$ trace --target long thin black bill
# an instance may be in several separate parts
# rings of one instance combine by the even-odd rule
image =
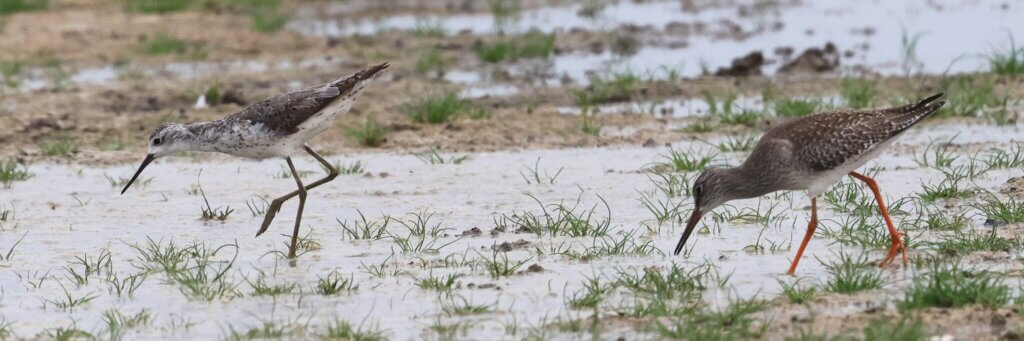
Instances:
[[[144,169],[149,164],[155,159],[155,155],[151,154],[147,154],[141,165],[139,167],[134,175],[129,181],[121,192],[122,196],[127,190],[135,181],[140,175]]]
[[[685,231],[677,245],[674,252],[675,255],[679,255],[696,225],[698,224],[702,216],[702,212],[698,209],[694,209],[688,222]]]

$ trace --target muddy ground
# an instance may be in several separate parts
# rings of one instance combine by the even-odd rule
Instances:
[[[972,196],[921,202],[922,186],[941,183],[956,166],[969,167],[999,149],[1021,156],[1020,115],[1024,76],[991,73],[985,56],[1006,46],[1024,3],[908,2],[905,7],[865,2],[844,6],[810,2],[592,1],[286,1],[272,9],[289,19],[275,32],[255,32],[250,6],[226,0],[194,1],[184,10],[158,14],[131,11],[120,1],[51,0],[47,9],[0,15],[0,61],[20,68],[4,74],[0,97],[0,157],[28,170],[32,176],[1,189],[0,250],[15,250],[0,260],[0,337],[51,338],[73,329],[103,338],[282,338],[353,337],[329,332],[331,324],[343,320],[388,339],[626,339],[701,338],[698,334],[665,332],[674,324],[712,324],[699,311],[724,311],[736,301],[768,302],[750,316],[751,324],[717,321],[728,338],[864,337],[880,321],[918,320],[925,335],[962,339],[1019,339],[1024,331],[1019,302],[1021,222],[996,223],[980,209],[992,195],[1001,200],[1020,200],[1021,162],[964,181]],[[818,232],[801,264],[801,281],[820,288],[806,303],[792,303],[781,290],[796,279],[784,275],[810,215],[804,193],[738,201],[732,209],[741,218],[705,219],[707,228],[687,255],[670,255],[693,198],[659,192],[655,174],[672,151],[715,155],[714,164],[739,164],[747,153],[715,149],[730,138],[755,136],[778,120],[776,104],[785,99],[820,99],[817,110],[847,107],[850,80],[871,84],[870,108],[898,105],[944,90],[955,109],[919,124],[868,169],[874,169],[889,201],[911,201],[896,223],[921,243],[910,249],[915,261],[882,268],[883,287],[851,294],[827,293],[828,265],[840,248],[878,261],[886,250]],[[128,195],[116,193],[145,151],[147,137],[159,122],[213,120],[280,92],[330,80],[383,61],[393,65],[333,127],[310,143],[336,163],[362,162],[363,168],[311,193],[303,224],[313,244],[292,268],[272,251],[282,250],[295,204],[285,205],[271,234],[255,240],[251,236],[262,217],[245,209],[292,189],[280,161],[255,162],[208,154],[187,154],[153,165]],[[688,269],[711,264],[727,282],[673,303],[700,302],[689,314],[636,314],[635,303],[648,297],[619,286],[592,307],[569,303],[592,277],[614,282],[625,273],[665,272],[676,264]],[[897,304],[935,258],[991,271],[1013,290],[1010,302],[904,310]],[[203,283],[232,287],[208,299],[191,294],[169,272],[147,268],[146,243],[190,245],[194,240],[227,250],[211,257],[227,277]],[[573,212],[593,214],[595,224],[607,218],[611,236],[568,236],[501,231],[501,220],[577,202]],[[400,235],[417,212],[443,227],[434,247],[404,252],[396,239],[350,240],[338,222],[395,217],[387,232]],[[1015,242],[1011,247],[953,253],[937,245],[953,233],[921,227],[932,216],[966,216],[963,231],[990,231]],[[518,39],[532,27],[555,37],[550,55],[487,63],[477,55],[481,46]],[[419,100],[451,91],[473,109],[441,124],[416,123],[405,112]],[[580,258],[567,251],[585,252],[608,238],[649,246],[654,250]],[[349,133],[371,118],[384,128],[384,143],[367,147]],[[333,295],[320,295],[315,288],[333,273],[352,280],[360,288]],[[146,321],[115,331],[102,315],[110,310],[148,314]],[[658,222],[641,200],[646,197],[676,206],[678,217]],[[437,292],[417,286],[421,278],[458,274],[454,290]],[[116,295],[112,284],[130,273],[147,277],[135,295]],[[78,257],[98,257],[105,249],[112,261],[80,280]],[[957,158],[944,167],[918,161],[939,145]],[[487,270],[500,256],[523,265],[508,276],[495,276]],[[256,278],[296,288],[276,295],[257,294]],[[839,230],[851,213],[829,206],[819,213]],[[170,37],[181,45],[167,53],[150,53],[151,41]],[[433,150],[446,159],[468,157],[458,164],[430,164],[420,153]],[[235,211],[222,222],[202,220],[203,208]],[[757,117],[736,125],[727,115],[750,109]],[[582,102],[579,96],[607,90],[613,94],[596,103]],[[311,182],[321,171],[310,159],[299,162]],[[743,209],[759,214],[770,205],[767,221],[742,218]],[[59,305],[64,297],[94,297],[71,307]],[[196,105],[212,88],[219,102]],[[905,40],[920,33],[920,42],[910,50]],[[680,170],[688,183],[697,174]]]

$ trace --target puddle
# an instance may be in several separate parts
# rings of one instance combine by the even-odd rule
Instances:
[[[533,28],[548,32],[563,32],[573,29],[604,31],[615,29],[623,25],[648,25],[656,29],[653,39],[685,41],[686,48],[644,47],[634,56],[618,58],[609,52],[594,55],[579,53],[556,56],[554,62],[556,75],[567,74],[575,80],[586,82],[586,73],[605,69],[609,66],[640,71],[666,66],[678,69],[680,76],[690,77],[699,75],[705,67],[711,72],[752,51],[761,51],[772,63],[762,68],[764,74],[773,75],[786,59],[775,54],[777,47],[792,48],[794,58],[807,48],[821,47],[830,42],[838,46],[843,70],[862,68],[888,75],[901,74],[907,70],[932,74],[966,72],[987,70],[988,64],[981,56],[1008,44],[1008,34],[1018,37],[1024,36],[1024,25],[1018,25],[1020,1],[1009,4],[995,4],[957,0],[933,1],[898,1],[863,0],[848,2],[799,2],[765,7],[746,2],[730,7],[685,11],[679,1],[662,1],[646,2],[620,1],[608,6],[596,20],[577,16],[581,5],[550,7],[524,11],[506,32],[520,32]],[[406,15],[343,24],[335,20],[297,19],[288,25],[291,29],[307,34],[333,36],[369,34],[388,29],[409,30],[424,20],[441,23],[450,35],[466,31],[476,34],[495,33],[495,21],[488,13],[424,18]],[[904,61],[906,48],[900,41],[904,34],[912,39],[919,35],[912,60]],[[707,26],[710,32],[696,33],[691,29],[678,30],[679,25]]]
[[[648,114],[660,117],[682,117],[705,116],[710,114],[710,106],[707,101],[700,99],[689,99],[685,100],[675,100],[617,103],[598,106],[591,110],[598,114]],[[733,103],[733,110],[738,111],[743,108],[758,109],[763,108],[764,104],[760,97],[737,97]],[[579,115],[583,112],[580,107],[557,107],[556,109],[560,114]]]
[[[470,99],[496,96],[508,96],[517,93],[521,90],[516,86],[504,84],[493,84],[495,85],[481,86],[475,86],[465,89],[460,92],[461,97]]]
[[[283,169],[280,161],[257,162],[226,158],[196,164],[183,158],[154,163],[143,175],[143,182],[123,196],[104,177],[130,177],[135,164],[106,168],[84,168],[74,165],[35,164],[29,167],[34,176],[7,189],[2,204],[16,208],[16,228],[6,221],[0,244],[9,245],[12,237],[29,232],[1,273],[5,301],[30,303],[0,305],[0,314],[14,319],[10,328],[18,335],[31,335],[73,322],[85,330],[99,329],[101,312],[114,306],[128,313],[148,308],[156,318],[154,325],[132,336],[154,338],[170,331],[180,338],[221,338],[229,327],[243,330],[262,321],[308,320],[314,331],[337,319],[380,325],[395,340],[423,338],[426,328],[445,315],[437,294],[416,288],[413,277],[452,272],[463,273],[462,283],[495,284],[502,290],[457,288],[457,293],[478,304],[492,304],[506,316],[515,316],[522,325],[535,325],[556,317],[533,313],[564,311],[567,298],[590,276],[614,276],[618,270],[639,271],[652,266],[665,268],[674,263],[690,268],[707,260],[730,279],[727,287],[705,293],[716,306],[735,298],[772,297],[780,292],[776,278],[782,278],[805,227],[808,214],[804,194],[734,201],[735,210],[778,205],[771,223],[726,222],[716,225],[710,216],[702,220],[712,233],[694,235],[690,257],[669,256],[683,227],[671,222],[659,226],[638,199],[639,193],[655,190],[646,173],[635,172],[661,160],[666,148],[621,147],[474,153],[461,165],[428,165],[411,155],[365,154],[328,158],[345,163],[360,159],[370,173],[388,172],[391,176],[345,176],[310,193],[303,226],[322,247],[301,257],[297,268],[288,268],[266,252],[283,248],[295,203],[287,203],[268,234],[256,240],[251,236],[262,218],[248,213],[245,202],[253,195],[272,197],[292,190],[292,181],[275,177]],[[211,246],[237,242],[239,247],[235,269],[229,274],[245,295],[252,290],[241,277],[254,278],[256,269],[275,269],[275,281],[296,282],[307,293],[320,277],[335,269],[359,283],[359,291],[335,296],[303,295],[302,304],[282,304],[298,296],[288,295],[278,302],[268,297],[245,297],[207,302],[187,300],[174,285],[163,283],[159,274],[149,278],[130,300],[110,296],[103,280],[68,289],[75,294],[95,293],[99,298],[69,312],[42,305],[42,300],[62,295],[65,267],[76,256],[110,248],[116,272],[130,272],[137,253],[130,245],[147,243],[147,239],[187,243],[197,239]],[[522,250],[508,252],[509,258],[543,266],[545,272],[492,279],[486,272],[466,267],[423,269],[415,265],[422,259],[440,259],[447,256],[485,258],[491,245],[525,239],[544,250],[565,243],[581,249],[593,241],[588,238],[546,237],[505,232],[493,238],[487,234],[498,216],[524,210],[538,212],[537,204],[527,193],[546,204],[572,201],[581,196],[583,209],[606,199],[612,213],[612,236],[633,232],[641,242],[648,241],[667,255],[606,257],[584,262]],[[428,210],[450,232],[440,240],[451,243],[438,254],[402,254],[391,240],[352,242],[344,239],[336,219],[349,222],[358,217],[357,208],[371,220],[385,214],[408,219],[408,213]],[[888,197],[905,197],[919,191],[921,182],[941,180],[941,172],[918,169],[907,149],[897,146],[876,161],[886,169],[876,176]],[[898,144],[923,144],[932,138],[968,129],[964,138],[973,142],[1004,142],[1020,137],[1016,129],[987,126],[927,125],[907,133]],[[825,280],[825,268],[814,258],[831,259],[836,245],[826,238],[816,238],[809,247],[798,274]],[[189,193],[201,168],[203,188],[212,205],[237,209],[225,223],[203,223],[199,218],[203,198]],[[555,184],[526,185],[522,173],[540,159],[538,169],[553,174],[562,167]],[[468,338],[501,339],[503,317],[470,329]],[[388,261],[406,274],[377,279],[359,268]],[[981,188],[995,188],[1009,176],[1020,176],[1021,170],[1005,170],[975,181]],[[17,274],[49,272],[55,277],[36,289],[30,286]],[[674,142],[674,148],[710,149],[707,143],[696,141]],[[451,236],[473,227],[482,229],[484,236],[457,239]],[[823,209],[819,214],[822,221],[840,221],[845,214]],[[302,157],[297,168],[319,175],[320,167]],[[782,250],[754,252],[752,245],[771,245],[783,245]],[[186,329],[171,327],[185,320],[192,324]],[[981,227],[983,217],[973,217],[973,224]],[[909,281],[895,280],[889,285],[904,285]],[[700,111],[696,103],[680,104]],[[883,250],[871,253],[871,258],[880,258]],[[689,199],[672,199],[689,206]]]

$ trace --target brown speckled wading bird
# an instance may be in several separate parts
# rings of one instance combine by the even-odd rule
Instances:
[[[385,62],[328,83],[276,95],[223,118],[209,122],[160,124],[149,138],[147,156],[121,193],[123,194],[154,159],[178,152],[189,151],[219,152],[236,156],[259,159],[283,156],[299,189],[272,201],[267,210],[263,223],[256,235],[258,237],[266,231],[283,203],[290,198],[298,196],[299,202],[288,257],[294,259],[296,255],[297,238],[308,190],[315,188],[336,178],[340,173],[334,166],[312,150],[305,142],[330,128],[337,117],[346,113],[351,107],[359,94],[388,67]],[[304,151],[309,154],[328,170],[328,176],[308,185],[303,184],[290,157]]]
[[[767,131],[760,139],[748,158],[737,168],[706,168],[696,179],[692,189],[695,205],[685,230],[675,250],[675,255],[679,254],[693,230],[704,214],[730,200],[758,197],[778,190],[806,190],[811,200],[811,215],[808,229],[787,273],[792,275],[817,226],[816,198],[832,185],[840,181],[843,176],[849,175],[866,183],[873,193],[891,236],[891,244],[888,255],[879,265],[886,265],[893,261],[897,253],[902,253],[906,263],[907,257],[901,234],[895,229],[875,180],[854,171],[882,152],[902,133],[943,106],[945,101],[935,101],[941,97],[940,93],[910,105],[873,111],[842,111],[819,113],[785,122]]]

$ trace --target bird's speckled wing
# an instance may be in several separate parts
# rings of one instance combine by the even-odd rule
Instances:
[[[318,86],[297,90],[277,95],[255,104],[224,118],[225,121],[247,121],[251,124],[261,124],[269,131],[282,135],[288,135],[297,132],[299,125],[336,100],[342,97],[350,91],[360,82],[371,78],[388,67],[387,62],[363,70],[329,83]]]
[[[768,131],[762,139],[784,139],[792,142],[795,159],[815,171],[826,171],[836,168],[853,159],[869,152],[875,147],[909,128],[924,118],[934,113],[946,103],[942,101],[934,101],[943,95],[940,93],[913,104],[899,107],[870,111],[843,111],[820,113],[787,122]]]

